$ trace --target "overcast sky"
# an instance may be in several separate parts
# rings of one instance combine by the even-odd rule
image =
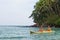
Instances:
[[[0,25],[30,25],[34,24],[32,19],[30,18],[28,18],[31,14],[35,4],[37,1],[38,0],[0,0]]]

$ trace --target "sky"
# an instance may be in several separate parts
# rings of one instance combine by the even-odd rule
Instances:
[[[28,18],[31,14],[34,8],[34,6],[37,1],[38,0],[0,0],[0,25],[33,25],[34,23],[32,18]]]

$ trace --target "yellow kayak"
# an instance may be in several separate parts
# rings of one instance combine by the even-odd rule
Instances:
[[[54,33],[56,31],[49,31],[37,32],[30,31],[30,34],[36,34],[47,33]]]

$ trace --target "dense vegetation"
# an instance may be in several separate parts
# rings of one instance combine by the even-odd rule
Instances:
[[[30,17],[32,17],[33,18],[35,23],[39,25],[45,24],[52,25],[60,25],[60,0],[39,0],[34,7],[34,9]]]

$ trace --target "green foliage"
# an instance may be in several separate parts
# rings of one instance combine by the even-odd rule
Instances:
[[[56,20],[55,24],[58,25],[60,25],[60,18],[57,20]]]
[[[57,24],[55,25],[59,24],[60,26],[60,0],[39,0],[34,7],[34,9],[30,17],[33,17],[35,23],[38,23],[39,25],[42,24]]]

